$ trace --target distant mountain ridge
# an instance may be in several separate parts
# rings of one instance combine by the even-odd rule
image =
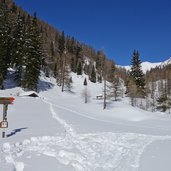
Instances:
[[[142,69],[144,73],[145,73],[153,68],[154,68],[158,66],[162,66],[160,67],[165,66],[171,64],[171,56],[169,59],[163,62],[160,62],[154,63],[146,61],[141,63]],[[131,66],[132,65],[127,65],[129,66],[122,66],[120,67],[127,69],[125,70],[130,70]]]
[[[161,65],[164,66],[171,64],[171,56],[170,58],[163,62],[161,62]]]

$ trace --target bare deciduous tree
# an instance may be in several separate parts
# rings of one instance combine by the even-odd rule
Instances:
[[[82,92],[82,95],[81,93],[83,100],[84,98],[84,102],[87,103],[90,101],[90,97],[91,97],[90,93],[87,88],[87,85]]]

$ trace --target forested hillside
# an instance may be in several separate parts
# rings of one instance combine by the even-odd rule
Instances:
[[[7,70],[9,67],[13,68],[16,72],[16,79],[17,85],[21,86],[27,90],[36,90],[36,87],[40,71],[43,70],[46,74],[46,76],[54,76],[56,79],[59,86],[62,86],[62,90],[64,89],[64,85],[69,85],[72,80],[69,75],[70,72],[74,72],[81,76],[84,71],[88,76],[89,74],[89,79],[93,82],[97,81],[101,82],[104,71],[105,66],[108,66],[108,73],[114,66],[114,62],[107,59],[103,51],[97,51],[90,46],[84,44],[79,42],[73,37],[67,35],[63,32],[58,31],[51,26],[44,22],[36,18],[36,13],[32,16],[28,14],[18,7],[11,1],[0,0],[0,11],[1,14],[0,19],[0,30],[1,34],[0,45],[1,50],[0,55],[2,56],[0,69],[2,72],[0,83],[1,89],[3,89],[3,82],[6,78]]]
[[[131,67],[129,71],[121,67],[116,66],[114,62],[108,58],[102,50],[96,50],[92,47],[76,40],[74,37],[66,35],[64,31],[59,31],[48,24],[38,19],[35,12],[33,15],[27,13],[10,0],[0,0],[0,89],[4,89],[4,82],[9,72],[9,68],[13,70],[14,79],[16,86],[20,86],[25,90],[33,90],[37,91],[40,72],[44,72],[47,77],[54,77],[58,86],[60,86],[62,91],[71,89],[72,80],[71,73],[75,73],[78,75],[87,75],[89,80],[94,83],[103,83],[104,87],[103,93],[104,99],[104,110],[106,107],[106,100],[113,98],[118,101],[118,97],[123,97],[125,96],[130,98],[130,104],[133,106],[137,106],[147,110],[153,110],[170,111],[171,102],[170,98],[171,92],[171,64],[169,63],[157,67],[152,69],[146,73],[142,72],[140,54],[136,49],[132,54]],[[121,89],[121,86],[125,86],[125,89]]]

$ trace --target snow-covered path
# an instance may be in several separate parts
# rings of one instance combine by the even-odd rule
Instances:
[[[54,109],[52,106],[57,107],[55,108],[62,109],[64,111],[66,111],[82,117],[85,118],[96,121],[101,122],[112,124],[118,125],[121,126],[131,127],[135,129],[135,128],[142,129],[148,129],[157,131],[158,130],[160,131],[171,132],[171,129],[157,126],[158,125],[153,126],[143,125],[136,125],[129,123],[125,123],[122,121],[116,120],[118,121],[110,120],[112,121],[108,120],[104,120],[99,118],[96,118],[92,116],[89,115],[91,114],[83,113],[79,112],[64,106],[59,105],[49,102],[50,106],[51,113],[53,113],[52,117],[59,121],[59,117],[58,116],[58,120],[55,114]],[[65,121],[65,123],[64,126],[66,123]],[[63,120],[62,122],[64,122]]]
[[[5,158],[6,162],[12,164],[14,171],[29,171],[27,164],[24,162],[24,158],[32,157],[32,153],[43,155],[54,158],[57,162],[70,168],[66,170],[87,171],[98,171],[102,170],[113,171],[137,171],[139,167],[140,162],[140,158],[145,148],[150,144],[155,141],[162,140],[171,140],[171,136],[158,136],[146,135],[135,133],[118,133],[106,132],[90,134],[80,134],[75,131],[73,127],[66,122],[66,121],[59,117],[58,112],[58,108],[62,107],[55,105],[48,101],[44,101],[49,107],[50,112],[52,116],[57,122],[63,126],[64,130],[63,135],[52,136],[32,137],[19,142],[12,145],[9,143],[4,143],[2,149],[3,153],[5,154]],[[30,169],[34,171],[34,166]],[[65,109],[67,110],[71,112],[71,109]]]

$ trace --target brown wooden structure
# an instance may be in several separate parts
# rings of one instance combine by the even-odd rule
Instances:
[[[12,104],[15,99],[14,97],[0,97],[0,104]]]

